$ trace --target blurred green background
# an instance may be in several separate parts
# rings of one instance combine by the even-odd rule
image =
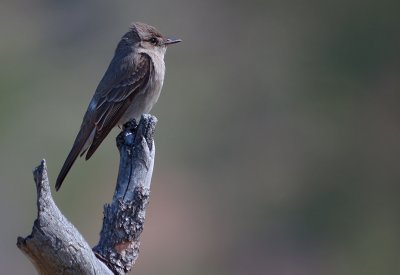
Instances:
[[[166,60],[167,70],[163,93],[152,113],[159,118],[156,134],[157,153],[152,185],[152,194],[135,274],[341,274],[400,274],[400,184],[400,107],[400,1],[375,1],[214,1],[210,0],[194,1],[43,1],[3,0],[0,4],[0,127],[1,174],[0,211],[2,223],[0,230],[0,274],[34,274],[34,268],[15,246],[17,236],[29,235],[36,214],[35,191],[31,171],[45,157],[52,186],[72,144],[89,101],[112,56],[117,43],[132,21],[142,21],[158,27],[164,34],[182,38],[184,42],[168,49]],[[77,160],[59,193],[54,194],[57,204],[93,246],[97,242],[102,220],[102,205],[111,200],[116,178],[119,159],[114,137],[119,132],[115,129],[89,162]]]

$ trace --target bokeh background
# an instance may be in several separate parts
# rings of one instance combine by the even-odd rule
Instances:
[[[156,134],[157,153],[152,185],[152,195],[142,240],[141,252],[134,274],[341,274],[400,274],[400,165],[400,57],[400,2],[388,0],[376,1],[281,1],[266,0],[238,1],[181,1],[53,1],[3,0],[0,4],[0,157],[1,167],[0,216],[0,274],[34,274],[33,266],[15,246],[17,236],[29,235],[36,213],[35,192],[31,171],[45,157],[47,161],[52,185],[72,144],[89,101],[112,56],[117,43],[132,21],[142,21],[157,26],[164,34],[182,38],[184,42],[169,49],[166,58],[167,70],[163,93],[152,113],[159,118]],[[102,205],[111,200],[119,161],[114,138],[117,134],[115,129],[89,162],[78,160],[59,193],[54,194],[57,204],[93,246],[97,243],[102,219]]]

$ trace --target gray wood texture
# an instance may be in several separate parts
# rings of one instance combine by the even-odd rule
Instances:
[[[118,177],[114,195],[111,203],[104,206],[104,217],[99,242],[92,250],[79,232],[63,215],[52,198],[47,173],[47,169],[45,159],[33,172],[37,190],[37,200],[38,216],[33,225],[32,233],[24,238],[18,237],[17,246],[31,261],[39,274],[125,274],[132,269],[139,254],[139,238],[142,231],[145,218],[145,212],[149,199],[151,179],[154,165],[155,149],[153,137],[157,119],[150,115],[143,115],[138,126],[133,121],[127,124],[117,138],[117,145],[120,152],[120,161]]]

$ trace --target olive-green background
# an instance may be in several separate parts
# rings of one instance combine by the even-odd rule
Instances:
[[[17,236],[28,236],[36,215],[35,192],[31,171],[45,157],[47,161],[52,185],[72,144],[89,101],[112,56],[117,43],[132,21],[142,21],[156,26],[165,34],[181,38],[185,41],[168,49],[166,60],[167,70],[163,93],[152,113],[159,118],[155,139],[157,149],[150,204],[135,274],[275,274],[279,275],[334,274],[342,275],[353,274],[373,275],[400,274],[400,145],[400,1],[375,1],[215,1],[211,0],[193,1],[51,1],[5,0],[0,3],[0,218],[0,274],[34,274],[33,266],[15,246]],[[60,208],[92,245],[96,244],[101,224],[103,204],[111,200],[118,166],[118,153],[114,143],[115,129],[89,162],[77,161],[55,199]]]

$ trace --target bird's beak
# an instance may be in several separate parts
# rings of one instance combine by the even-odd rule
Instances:
[[[171,38],[167,38],[164,42],[164,45],[168,45],[175,44],[183,41],[180,39]]]

